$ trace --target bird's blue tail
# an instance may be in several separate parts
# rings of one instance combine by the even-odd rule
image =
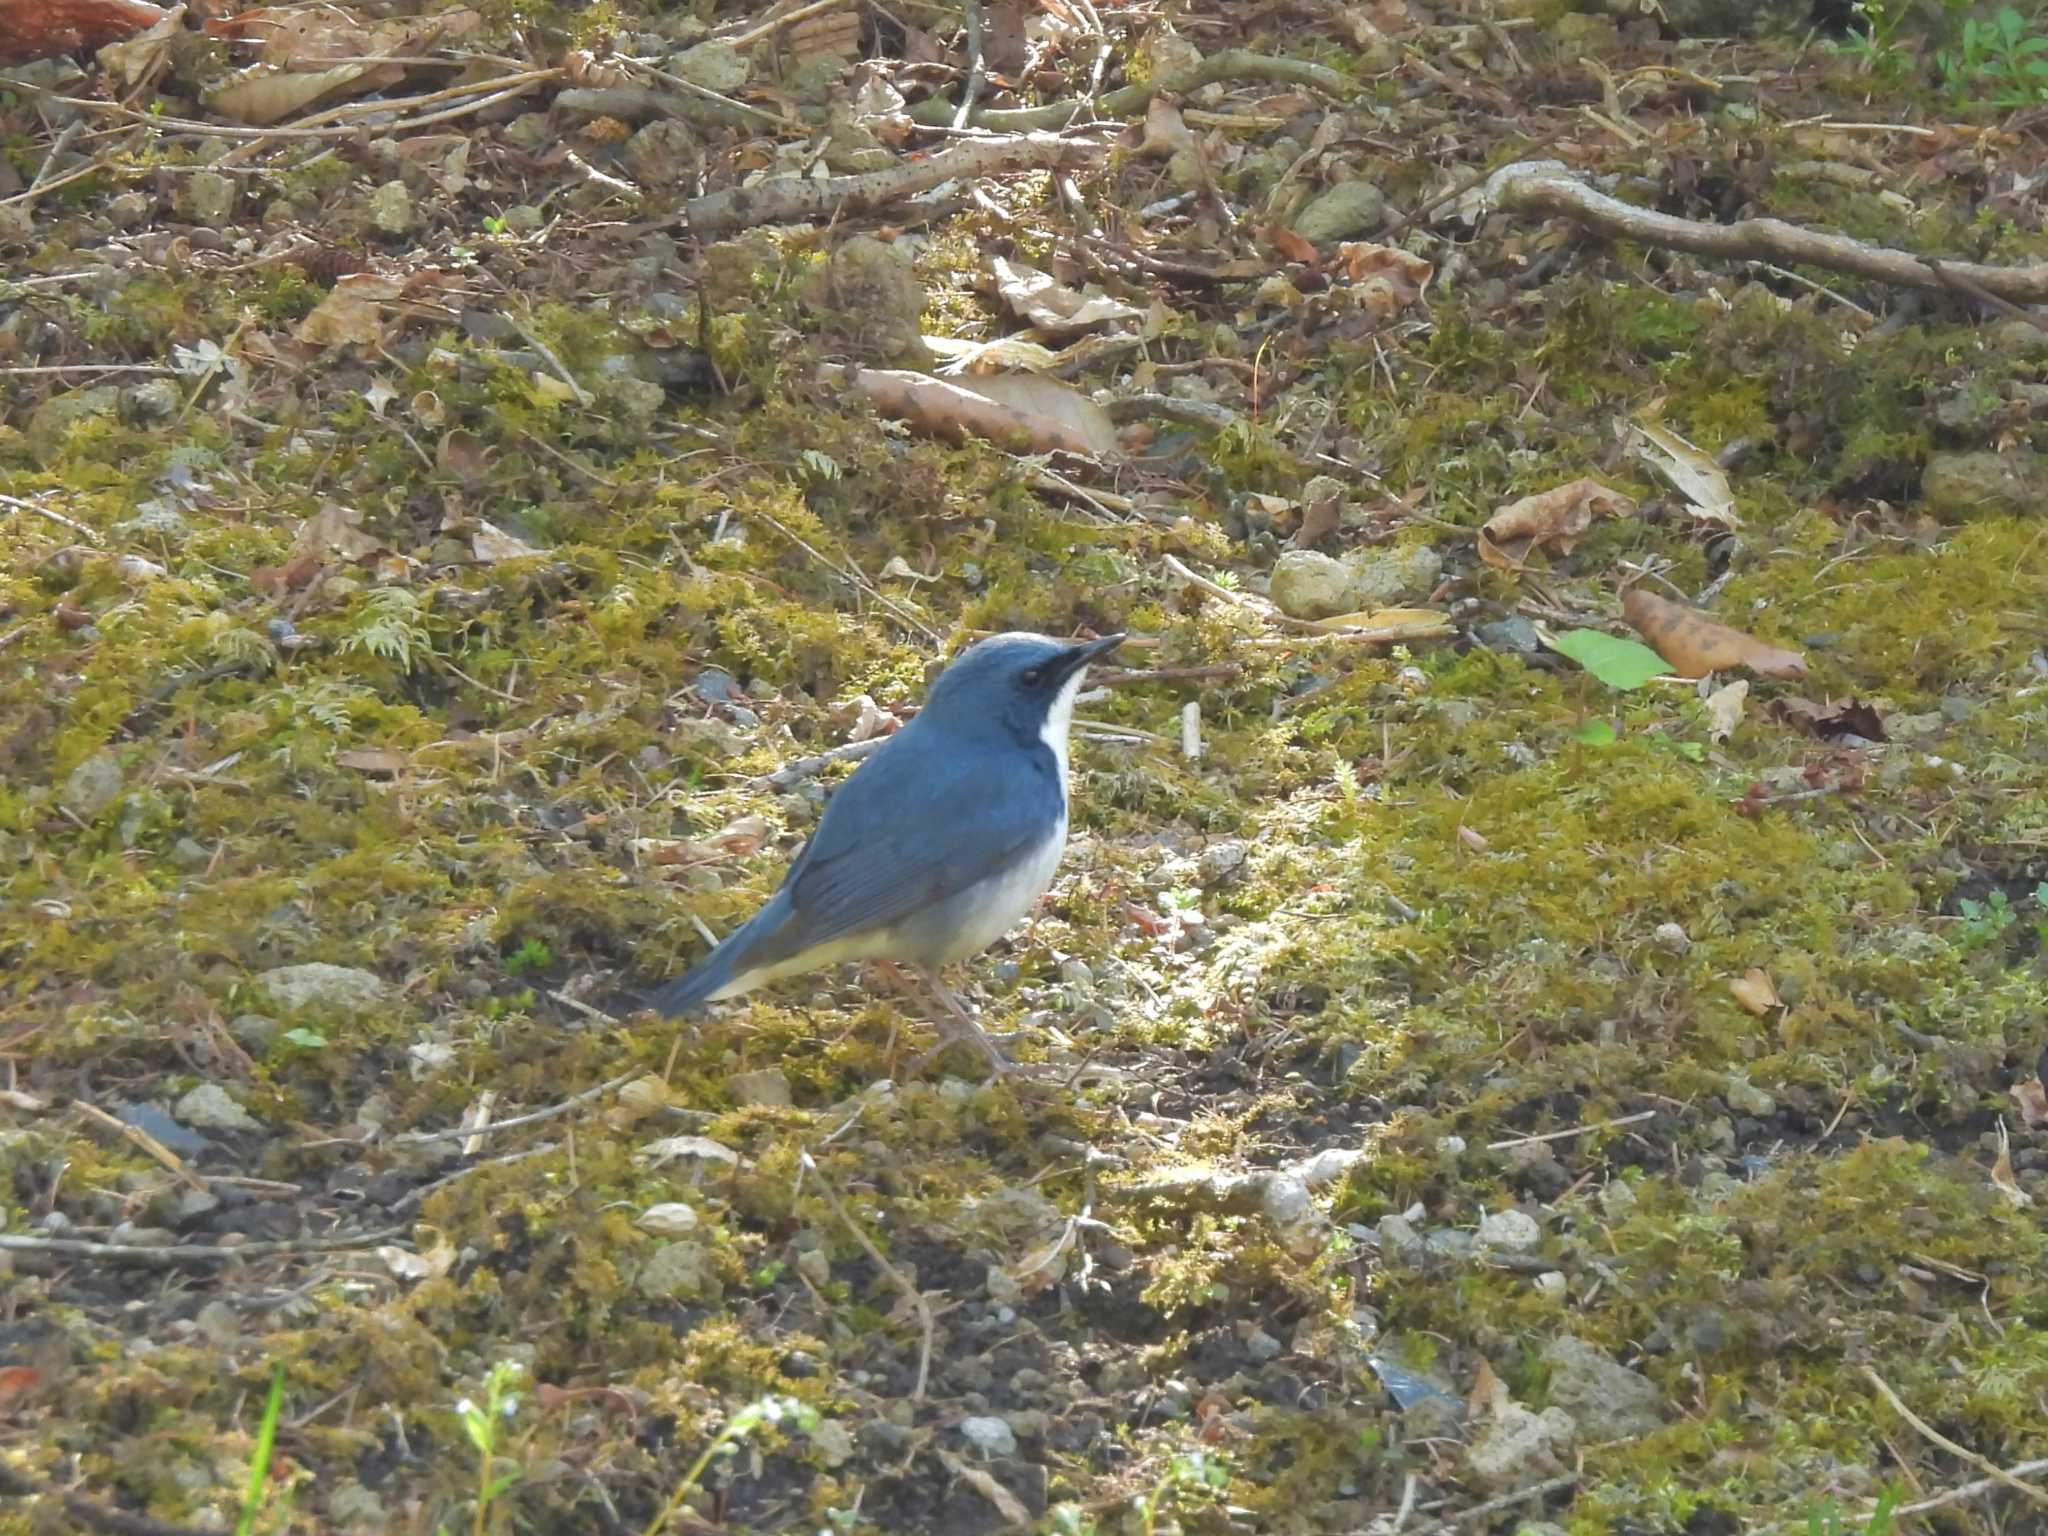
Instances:
[[[649,1004],[665,1017],[674,1017],[693,1011],[732,980],[732,945],[729,939],[701,964],[683,975],[664,984],[650,995]]]
[[[775,948],[774,939],[789,911],[786,897],[780,894],[728,936],[695,968],[655,990],[649,997],[650,1005],[669,1018],[694,1010],[745,973],[760,956],[755,952],[765,943],[771,953]]]

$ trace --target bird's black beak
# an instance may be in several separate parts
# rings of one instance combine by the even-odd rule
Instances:
[[[1062,677],[1070,676],[1118,647],[1126,637],[1122,632],[1074,645],[1060,658],[1058,665]]]

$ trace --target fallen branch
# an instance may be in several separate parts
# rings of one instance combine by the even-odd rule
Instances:
[[[450,1140],[466,1140],[552,1119],[612,1092],[642,1074],[637,1067],[546,1108],[492,1122],[442,1131],[405,1133],[392,1138],[393,1145],[420,1145]]]
[[[972,125],[989,131],[1018,132],[1060,128],[1081,119],[1090,108],[1100,117],[1133,117],[1143,112],[1157,93],[1183,95],[1211,83],[1257,80],[1306,86],[1340,98],[1349,92],[1350,82],[1336,70],[1304,60],[1264,55],[1245,50],[1226,49],[1173,76],[1120,88],[1101,97],[1097,102],[1066,100],[1037,107],[987,110],[974,115]],[[918,122],[936,127],[952,122],[957,108],[940,96],[913,105],[909,115]]]
[[[1906,287],[1944,291],[1967,282],[2015,305],[2048,301],[2048,262],[2024,266],[2000,266],[1923,257],[1838,235],[1809,230],[1772,218],[1750,218],[1727,224],[1692,221],[1629,204],[1584,184],[1560,161],[1525,161],[1509,165],[1494,173],[1472,197],[1487,208],[1558,215],[1615,238],[1722,259],[1808,265]]]
[[[691,235],[703,237],[766,224],[801,222],[871,212],[952,181],[1032,169],[1074,169],[1101,153],[1095,144],[1036,133],[996,140],[974,141],[879,172],[814,180],[795,176],[780,177],[691,199],[683,207],[684,226]]]
[[[149,1267],[169,1267],[185,1263],[214,1262],[369,1248],[405,1235],[409,1228],[391,1227],[345,1237],[253,1242],[232,1246],[206,1245],[174,1245],[156,1246],[0,1233],[0,1251],[53,1255],[133,1263]]]
[[[1875,1369],[1865,1364],[1862,1372],[1896,1412],[1928,1441],[1982,1471],[1998,1483],[2021,1494],[2037,1504],[2048,1506],[2048,1492],[1999,1467],[1988,1458],[1961,1445],[1937,1431],[1911,1410]]]

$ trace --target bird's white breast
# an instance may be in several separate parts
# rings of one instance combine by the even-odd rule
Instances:
[[[1060,843],[1064,841],[1065,808],[1068,800],[1069,739],[1076,698],[1081,688],[1086,669],[1082,668],[1068,678],[1050,708],[1041,731],[1041,738],[1054,757],[1062,801],[1062,821]]]

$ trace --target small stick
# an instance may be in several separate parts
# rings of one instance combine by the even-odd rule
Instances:
[[[1180,717],[1180,746],[1183,757],[1190,762],[1199,761],[1203,754],[1200,707],[1199,701],[1191,700],[1184,705]]]
[[[570,389],[578,404],[587,406],[593,402],[594,397],[582,387],[548,346],[515,318],[508,316],[508,320],[514,329],[548,364],[552,370]]]
[[[83,119],[73,119],[59,133],[48,151],[28,189],[29,194],[34,194],[48,179],[58,160],[83,128]]]
[[[2024,1495],[2035,1503],[2048,1506],[2048,1493],[1997,1466],[1986,1457],[1962,1446],[1938,1432],[1912,1411],[1872,1366],[1864,1365],[1863,1373],[1896,1412],[1927,1440],[1988,1474],[1994,1480]]]
[[[190,1188],[202,1192],[210,1192],[206,1180],[193,1172],[175,1153],[141,1128],[124,1122],[96,1106],[74,1098],[69,1105],[81,1114],[125,1139],[155,1160]]]
[[[889,737],[881,736],[857,742],[845,743],[814,755],[797,760],[762,777],[758,782],[773,788],[786,788],[816,774],[836,762],[861,760],[878,750]]]
[[[94,544],[101,543],[99,534],[87,526],[42,505],[38,502],[0,494],[0,505],[41,516],[66,528]]]
[[[1232,681],[1241,678],[1244,669],[1240,663],[1227,663],[1115,671],[1093,675],[1091,680],[1095,685],[1105,687],[1123,687],[1163,682]]]
[[[1548,1133],[1507,1139],[1487,1144],[1488,1151],[1502,1150],[1520,1146],[1572,1138],[1595,1131],[1635,1124],[1655,1118],[1656,1111],[1650,1110],[1600,1122],[1580,1125]]]
[[[922,1336],[919,1367],[911,1399],[915,1403],[925,1399],[935,1332],[935,1320],[928,1301],[881,1251],[855,1220],[808,1151],[800,1152],[800,1167],[815,1176],[820,1193],[870,1258],[889,1278],[914,1307],[919,1317]]]
[[[640,1075],[640,1069],[636,1068],[551,1106],[525,1114],[484,1124],[441,1131],[406,1133],[392,1138],[392,1145],[420,1145],[449,1140],[465,1140],[554,1118],[613,1091]]]
[[[952,125],[955,130],[966,129],[982,85],[984,71],[983,44],[983,21],[980,0],[964,0],[968,72],[960,103]]]
[[[1506,1508],[1574,1487],[1580,1479],[1573,1473],[1542,1481],[1522,1489],[1500,1495],[1428,1525],[1418,1528],[1413,1536],[1433,1536]]]
[[[233,1246],[207,1245],[183,1245],[155,1246],[0,1233],[0,1251],[48,1254],[136,1263],[163,1268],[189,1263],[223,1261],[370,1248],[388,1240],[405,1236],[409,1228],[391,1227],[362,1233],[351,1237],[254,1242]]]

